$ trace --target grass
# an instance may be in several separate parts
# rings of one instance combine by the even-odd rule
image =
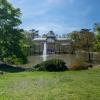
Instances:
[[[75,71],[57,72],[28,72],[12,73],[8,73],[4,75],[0,75],[0,100],[100,100],[100,67],[96,67],[98,68],[88,69],[90,70]]]

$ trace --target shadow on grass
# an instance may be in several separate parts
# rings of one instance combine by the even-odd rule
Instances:
[[[17,67],[12,66],[10,65],[4,64],[0,64],[0,71],[12,73],[20,72],[25,71],[25,68]]]

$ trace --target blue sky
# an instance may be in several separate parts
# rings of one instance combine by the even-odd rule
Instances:
[[[10,2],[16,7],[20,8],[22,12],[22,18],[21,16],[22,22],[22,23],[21,27],[25,29],[26,30],[35,29],[40,31],[40,34],[42,34],[46,33],[51,30],[52,30],[57,34],[63,34],[68,33],[75,30],[80,30],[82,28],[90,28],[92,29],[95,22],[100,22],[100,11],[99,13],[100,7],[100,0],[7,0]]]

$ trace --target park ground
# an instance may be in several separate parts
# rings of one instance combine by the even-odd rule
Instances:
[[[10,73],[5,73],[4,75],[0,75],[0,100],[100,100],[100,67],[96,67],[88,70],[74,71],[56,72],[28,72]]]

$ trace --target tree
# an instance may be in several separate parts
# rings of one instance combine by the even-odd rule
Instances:
[[[100,33],[100,23],[95,23],[94,26],[94,31],[96,31],[99,35]]]
[[[95,41],[95,36],[93,32],[90,32],[90,29],[83,29],[80,31],[81,35],[81,40],[80,38],[81,42],[80,40],[81,48],[87,51],[88,53],[88,61],[91,62],[92,62],[91,55],[91,49],[93,49],[93,45]]]
[[[96,37],[96,42],[94,46],[94,50],[100,52],[100,24],[95,24]]]
[[[0,56],[2,57],[0,57],[3,62],[14,63],[15,63],[17,59],[18,62],[25,63],[27,61],[26,57],[23,53],[21,45],[21,41],[23,37],[22,31],[24,30],[18,28],[18,27],[21,23],[20,16],[21,14],[20,9],[17,9],[12,6],[7,0],[0,0]]]
[[[27,56],[29,56],[32,55],[35,50],[35,46],[37,45],[34,43],[34,41],[33,41],[33,34],[35,39],[35,33],[29,31],[25,31],[25,30],[23,32],[24,37],[22,42],[23,42],[23,47],[25,49],[26,52],[25,54],[27,54]],[[36,34],[38,33],[36,32]],[[40,36],[38,35],[38,36]],[[37,35],[36,35],[37,36]]]
[[[72,50],[72,54],[76,52],[75,51],[79,49],[80,47],[80,32],[76,31],[74,31],[70,33],[67,35],[67,38],[71,40],[72,41],[71,44]]]
[[[30,30],[31,37],[32,39],[40,37],[39,36],[39,32],[40,31],[34,29]]]
[[[88,29],[81,29],[81,31],[74,31],[71,33],[69,33],[68,38],[69,36],[72,42],[71,46],[72,44],[72,51],[75,52],[77,50],[83,50],[87,52],[88,52],[88,59],[89,57],[88,61],[91,62],[91,55],[90,51],[92,50],[94,42],[95,42],[95,36],[93,32],[89,32],[91,31]]]

